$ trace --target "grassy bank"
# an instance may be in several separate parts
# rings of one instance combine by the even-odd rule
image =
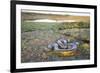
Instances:
[[[85,22],[73,22],[67,23],[69,22],[63,23],[55,23],[49,22],[51,23],[45,22],[25,22],[23,21],[21,26],[22,32],[32,31],[37,30],[55,30],[53,31],[62,30],[68,29],[79,28],[77,29],[85,28],[89,28],[89,23]]]

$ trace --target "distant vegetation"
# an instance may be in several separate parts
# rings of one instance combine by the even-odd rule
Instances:
[[[59,23],[53,23],[49,22],[51,23],[47,22],[22,22],[21,28],[22,30],[22,32],[32,31],[37,30],[55,30],[53,31],[58,30],[70,29],[75,28],[89,28],[90,27],[90,23],[86,22],[73,22]]]

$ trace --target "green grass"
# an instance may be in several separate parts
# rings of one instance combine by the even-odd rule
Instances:
[[[34,23],[30,22],[22,22],[21,28],[23,33],[23,31],[28,31],[41,30],[55,30],[59,28],[54,24],[56,23],[41,23],[37,22],[39,23],[32,22]]]
[[[41,22],[25,22],[23,21],[21,25],[21,28],[22,32],[32,31],[37,30],[54,30],[54,31],[67,29],[78,28],[89,28],[89,23],[82,22],[78,22],[66,23],[55,23]]]

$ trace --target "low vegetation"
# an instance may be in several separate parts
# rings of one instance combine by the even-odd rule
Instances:
[[[37,22],[27,22],[23,21],[21,25],[21,62],[37,62],[54,61],[71,60],[80,60],[89,59],[90,57],[90,42],[89,44],[90,36],[90,29],[89,29],[90,27],[90,23],[86,22],[78,22],[62,23],[53,23],[41,22],[43,23]],[[75,40],[79,41],[80,45],[79,43],[78,48],[76,52],[77,53],[70,51],[69,52],[67,51],[60,52],[54,51],[49,51],[47,47],[47,45],[59,38],[62,36],[67,36],[65,37],[71,40],[69,41],[73,41]]]

